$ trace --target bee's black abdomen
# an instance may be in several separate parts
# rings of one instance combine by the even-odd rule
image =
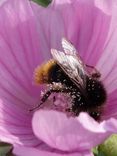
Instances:
[[[95,79],[88,77],[87,76],[86,83],[86,88],[84,92],[81,92],[79,88],[76,89],[76,92],[71,91],[71,95],[74,95],[72,106],[72,110],[76,115],[80,115],[78,114],[83,111],[84,112],[88,112],[90,116],[94,118],[94,119],[98,121],[100,120],[103,108],[104,107],[102,107],[105,102],[107,97],[105,88],[104,88],[103,84],[99,81]]]
[[[102,83],[99,81],[88,77],[87,80],[87,82],[86,89],[89,101],[88,104],[90,106],[101,106],[106,100],[106,95],[107,97],[106,92],[106,91]]]

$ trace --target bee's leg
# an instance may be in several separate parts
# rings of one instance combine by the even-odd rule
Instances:
[[[56,90],[51,89],[49,90],[45,93],[41,99],[41,102],[35,107],[29,110],[29,111],[33,111],[39,108],[48,98],[51,94],[52,92],[56,92]]]
[[[101,75],[99,71],[93,66],[89,65],[86,64],[86,66],[93,69],[93,71],[91,75],[92,77],[97,79],[101,77]]]
[[[67,89],[62,86],[59,87],[59,83],[58,85],[57,83],[50,86],[52,87],[45,93],[41,99],[40,103],[35,107],[32,109],[29,110],[32,111],[39,108],[49,97],[51,94],[51,93],[56,92],[56,93],[63,92],[68,92],[68,89]]]

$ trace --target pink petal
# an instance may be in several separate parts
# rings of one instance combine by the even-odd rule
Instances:
[[[54,152],[48,152],[39,150],[35,148],[30,148],[19,146],[20,147],[15,147],[13,151],[13,153],[19,156],[27,156],[25,155],[32,156],[63,156],[61,155],[66,156],[93,156],[93,154],[88,152],[80,153],[66,153],[68,154],[63,153],[59,154]]]
[[[61,17],[60,13],[52,8],[48,7],[48,8],[37,7],[37,5],[32,5],[32,7],[36,17],[37,17],[39,32],[39,33],[41,39],[40,44],[40,48],[42,52],[45,51],[48,53],[50,53],[50,49],[53,48],[59,48],[60,50],[61,46],[61,39],[64,35],[65,37],[65,30],[66,28],[64,26],[64,22],[62,18]]]
[[[117,89],[117,80],[116,82],[117,76],[117,68],[116,70],[117,62],[117,54],[116,50],[117,46],[116,42],[117,40],[117,19],[116,21],[117,15],[117,10],[115,6],[117,6],[117,2],[113,0],[109,0],[108,2],[105,0],[100,1],[96,0],[96,4],[100,6],[104,12],[110,16],[110,24],[107,37],[104,45],[102,50],[102,54],[100,60],[98,61],[97,68],[101,71],[102,75],[102,79],[104,82],[108,91],[108,93],[112,93],[113,91]]]
[[[117,92],[117,57],[117,53],[116,48],[117,50],[117,43],[116,45],[117,39],[117,10],[115,6],[117,6],[117,2],[113,0],[112,1],[108,1],[108,3],[107,4],[105,0],[103,0],[100,4],[103,8],[104,12],[108,13],[110,16],[111,17],[110,26],[107,38],[104,46],[102,55],[97,65],[97,68],[101,71],[102,75],[102,79],[105,85],[106,89],[108,93],[108,97],[107,102],[105,106],[105,109],[103,115],[103,119],[107,119],[111,117],[113,117],[117,118],[117,105],[116,107],[117,100],[116,96]],[[98,5],[100,5],[99,4],[98,1],[96,1]]]
[[[38,138],[42,140],[52,147],[58,149],[65,151],[82,150],[88,150],[102,142],[105,139],[112,133],[117,132],[116,120],[113,119],[109,121],[100,123],[100,124],[95,121],[85,113],[81,113],[79,117],[75,118],[67,118],[67,116],[65,114],[53,111],[40,111],[42,110],[38,111],[34,114],[32,122],[33,130],[35,134]],[[112,126],[113,124],[113,128],[111,130],[110,125]]]
[[[69,0],[58,1],[60,0],[54,0],[52,4],[46,9],[42,9],[34,7],[33,9],[40,22],[39,26],[40,26],[41,30],[44,31],[43,40],[47,40],[47,42],[50,48],[60,48],[61,39],[63,36],[70,40],[77,48],[84,61],[88,64],[95,65],[99,59],[102,53],[102,50],[104,46],[109,29],[110,23],[110,16],[103,11],[103,7],[97,3],[93,0],[89,0],[85,1],[79,0],[75,1]],[[46,27],[42,27],[44,23],[46,23]],[[104,2],[108,4],[108,1]],[[110,6],[109,10],[110,8],[111,10],[111,4]],[[101,0],[99,1],[101,4]]]
[[[33,72],[37,64],[41,63],[45,57],[41,52],[39,46],[39,37],[37,27],[37,23],[30,4],[29,0],[8,0],[3,2],[0,7],[0,139],[4,141],[8,141],[13,143],[24,144],[28,146],[35,146],[40,144],[41,142],[34,136],[31,125],[31,119],[32,115],[29,111],[30,108],[35,105],[38,101],[39,94],[40,90],[38,89],[32,84],[33,80]],[[41,58],[40,56],[41,53]]]
[[[0,42],[1,44],[0,49],[2,53],[0,63],[1,61],[1,78],[6,78],[4,81],[7,79],[10,79],[8,80],[13,82],[8,85],[7,83],[7,89],[10,84],[11,84],[16,91],[17,87],[19,89],[19,93],[24,95],[27,99],[27,100],[31,100],[27,97],[27,93],[30,94],[34,94],[35,90],[32,88],[36,89],[32,86],[32,75],[35,68],[43,59],[42,60],[40,56],[39,58],[40,51],[39,46],[39,41],[38,32],[36,28],[37,24],[36,20],[32,11],[30,4],[27,0],[21,1],[23,0],[16,2],[16,0],[10,0],[2,6],[0,10],[0,31],[1,29],[0,36]],[[16,89],[14,88],[14,84],[16,88]],[[30,89],[31,86],[32,90]]]
[[[109,94],[108,96],[108,100],[105,106],[103,116],[102,118],[105,119],[109,119],[111,117],[117,118],[117,90],[115,90],[115,91]]]
[[[0,60],[0,129],[0,137],[3,141],[8,140],[13,143],[22,144],[29,146],[38,146],[41,142],[35,137],[34,137],[31,125],[31,119],[32,115],[28,111],[31,107],[37,103],[40,93],[40,89],[37,89],[32,83],[33,79],[32,78],[33,72],[36,66],[45,60],[50,58],[50,48],[61,48],[60,42],[62,37],[64,36],[72,41],[78,49],[83,58],[87,64],[95,65],[99,61],[97,67],[102,71],[103,79],[107,77],[107,81],[104,81],[108,89],[109,93],[116,90],[116,55],[115,51],[116,47],[116,30],[116,21],[115,23],[116,8],[113,4],[114,1],[98,0],[100,1],[95,0],[79,1],[66,0],[60,1],[56,0],[46,9],[38,6],[32,3],[32,7],[28,0],[6,0],[5,3],[0,2],[0,53],[1,51]],[[65,145],[64,138],[61,133],[61,138],[57,136],[57,143],[56,148],[64,150],[71,150],[77,148],[76,141],[75,138],[70,145],[70,141]],[[44,141],[53,146],[55,140],[51,141],[44,137]],[[89,143],[92,145],[83,145],[86,149],[93,146],[93,143]],[[111,132],[107,132],[101,139],[103,140]],[[105,62],[110,62],[108,71],[104,70],[108,67]],[[98,61],[101,55],[103,58]],[[63,147],[60,144],[62,139]],[[73,124],[77,122],[75,118]],[[89,141],[88,136],[85,140]],[[65,136],[67,139],[69,141],[69,137]],[[109,61],[114,58],[113,62]],[[111,14],[115,16],[112,18]],[[80,146],[79,149],[83,149]],[[103,51],[107,54],[102,53]],[[53,135],[57,135],[53,133]],[[78,124],[79,126],[79,119]]]

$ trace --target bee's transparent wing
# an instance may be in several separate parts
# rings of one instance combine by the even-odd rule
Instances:
[[[55,50],[57,49],[53,49],[52,48],[51,53],[53,57],[58,63],[68,76],[73,80],[75,84],[82,87],[82,88],[85,87],[86,81],[86,70],[85,72],[84,66],[82,62],[79,58],[80,57],[77,57],[75,53],[77,53],[72,49],[74,48],[70,48],[72,44],[68,42],[67,44],[66,42],[66,51],[68,50],[67,54],[66,52],[62,52]],[[68,43],[68,47],[67,49],[67,45]],[[69,55],[68,53],[69,51]]]
[[[64,38],[62,38],[62,46],[64,50],[65,54],[69,55],[73,55],[76,56],[77,51],[75,47],[74,48],[73,44],[68,41]]]
[[[86,73],[88,76],[88,73],[86,69],[86,66],[83,62],[81,58],[73,44],[64,38],[62,38],[62,46],[64,50],[64,53],[67,55],[71,56],[76,60],[77,64],[77,65],[79,68],[79,72],[83,74],[85,77]]]
[[[75,57],[77,57],[78,62],[83,66],[85,66],[80,56],[79,56],[77,51],[73,44],[65,39],[66,38],[62,38],[62,47],[66,55],[71,55]]]

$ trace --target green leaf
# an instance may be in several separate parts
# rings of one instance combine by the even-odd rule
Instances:
[[[109,137],[110,138],[106,140],[103,144],[99,145],[98,149],[99,153],[104,154],[101,156],[117,156],[117,135],[111,135],[113,136]]]
[[[3,142],[0,142],[0,156],[15,156],[12,154],[13,146],[11,144]]]
[[[93,148],[92,153],[93,151],[94,156],[98,156],[98,147],[94,147],[96,148]]]
[[[31,0],[33,1],[40,5],[45,6],[45,7],[49,5],[51,1],[52,0]]]

